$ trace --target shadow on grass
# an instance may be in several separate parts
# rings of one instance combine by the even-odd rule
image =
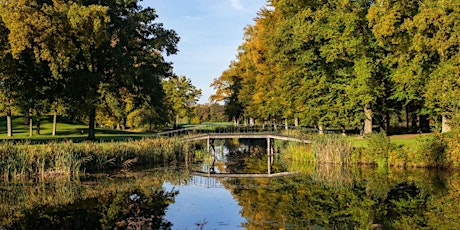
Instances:
[[[81,142],[87,140],[88,130],[87,125],[82,124],[78,124],[74,122],[68,123],[58,122],[56,136],[52,136],[52,116],[44,116],[41,121],[41,125],[40,129],[41,133],[40,135],[36,135],[36,124],[33,124],[33,136],[29,137],[29,126],[24,123],[24,116],[17,116],[12,118],[13,126],[13,137],[6,137],[6,117],[0,117],[0,141],[26,142],[25,141],[35,144],[46,143],[54,141],[62,141],[71,140],[74,142]],[[148,137],[153,133],[145,132],[135,132],[127,130],[116,130],[104,128],[96,128],[96,137],[98,142],[119,141],[124,141],[135,140]]]

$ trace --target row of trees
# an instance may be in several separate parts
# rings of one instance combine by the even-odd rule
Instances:
[[[414,125],[418,121],[424,129],[429,126],[428,120],[436,121],[443,120],[443,130],[448,130],[455,122],[460,103],[460,55],[459,51],[460,37],[460,2],[453,0],[428,0],[416,1],[382,0],[373,1],[365,0],[350,1],[346,0],[331,1],[321,0],[268,0],[268,7],[260,10],[253,26],[245,28],[245,36],[236,59],[211,85],[217,90],[210,100],[225,101],[228,114],[236,120],[243,118],[256,118],[260,120],[291,120],[302,125],[335,128],[359,128],[368,134],[376,124],[388,131],[390,115],[400,115],[402,110]]]
[[[141,8],[137,0],[77,0],[73,1],[55,0],[36,0],[32,1],[0,1],[0,72],[1,110],[7,116],[8,136],[12,136],[11,117],[14,112],[36,114],[38,118],[42,113],[64,114],[89,122],[89,139],[95,139],[95,123],[109,120],[120,127],[124,125],[137,126],[147,125],[151,128],[155,125],[168,123],[175,114],[182,114],[184,109],[189,110],[188,106],[196,102],[201,93],[184,77],[175,76],[172,71],[172,63],[165,61],[164,55],[176,54],[179,38],[175,31],[163,28],[163,24],[155,22],[158,16],[153,8]],[[180,88],[182,83],[186,84],[186,89]],[[166,95],[175,93],[173,97]]]

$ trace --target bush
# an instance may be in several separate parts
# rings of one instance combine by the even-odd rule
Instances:
[[[366,137],[367,143],[365,155],[365,159],[367,163],[371,163],[376,164],[380,167],[388,167],[388,160],[389,154],[393,147],[391,143],[389,138],[383,130],[379,132],[375,132],[370,134]]]
[[[428,135],[419,137],[417,141],[418,142],[415,149],[407,151],[409,155],[407,160],[409,165],[420,167],[443,167],[447,166],[446,156],[445,155],[445,145],[441,135],[437,134]]]
[[[445,153],[446,161],[448,165],[454,168],[460,168],[460,131],[456,130],[451,132],[444,135],[443,137],[445,149]]]

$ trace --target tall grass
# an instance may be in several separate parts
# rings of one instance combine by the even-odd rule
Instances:
[[[323,163],[342,164],[347,164],[351,163],[351,158],[353,150],[352,144],[350,140],[341,135],[318,135],[313,139],[312,148],[312,152],[317,162]]]
[[[74,143],[70,141],[59,143],[54,142],[44,145],[33,145],[27,142],[21,143],[4,142],[0,143],[0,175],[6,180],[34,177],[43,177],[53,175],[59,175],[71,177],[78,176],[80,172],[84,171],[93,172],[114,168],[126,168],[135,164],[138,165],[171,164],[181,161],[185,161],[188,151],[192,151],[193,146],[174,138],[165,139],[157,138],[125,142],[96,143],[90,142],[78,143]]]
[[[303,163],[308,163],[333,164],[340,164],[338,165],[350,164],[352,155],[353,149],[351,141],[340,135],[317,135],[312,138],[312,144],[304,145],[288,145],[284,151],[284,157],[294,162]]]

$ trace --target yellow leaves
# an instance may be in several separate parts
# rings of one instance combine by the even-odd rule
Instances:
[[[59,68],[66,68],[73,58],[76,58],[76,52],[83,52],[85,57],[88,57],[90,51],[103,43],[106,39],[106,26],[111,21],[107,14],[108,8],[97,5],[83,6],[68,1],[58,0],[53,0],[52,4],[47,4],[39,5],[34,1],[26,1],[4,2],[0,5],[0,15],[6,26],[10,31],[9,40],[13,55],[16,57],[22,52],[27,49],[32,49],[37,60],[45,60],[50,62],[50,66],[54,74],[57,74]]]
[[[74,3],[69,8],[67,12],[67,16],[70,25],[74,33],[85,38],[81,40],[87,43],[85,48],[90,48],[91,45],[99,45],[105,40],[106,36],[106,31],[105,33],[106,25],[111,21],[107,13],[108,8],[106,7],[96,5],[84,6],[79,5]]]

